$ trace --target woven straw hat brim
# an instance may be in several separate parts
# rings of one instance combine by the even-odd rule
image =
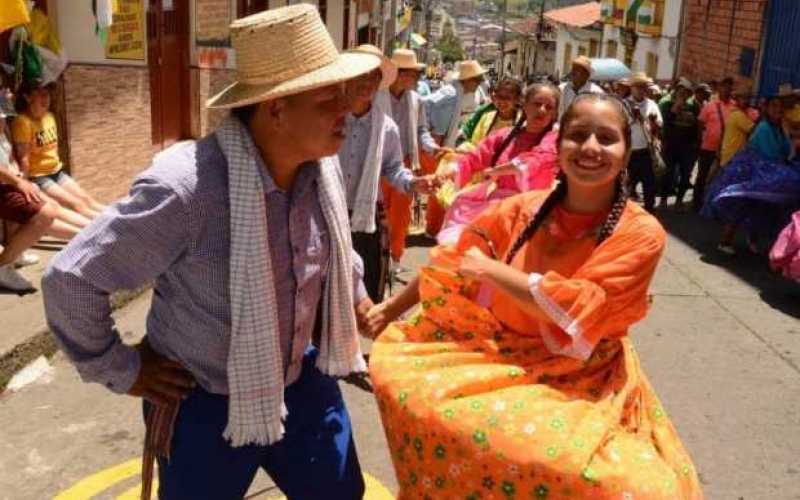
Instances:
[[[398,69],[411,69],[415,70],[420,71],[426,68],[426,64],[422,63],[413,64],[399,63],[395,62],[397,61],[392,61]]]
[[[208,108],[225,109],[239,107],[297,94],[342,82],[369,72],[378,67],[381,63],[380,59],[374,55],[359,53],[341,53],[334,62],[295,78],[275,84],[250,85],[236,81],[205,103]]]
[[[465,75],[461,75],[460,73],[456,76],[459,81],[467,80],[476,77],[483,76],[489,71],[483,68],[481,70],[476,72],[472,72],[469,74]]]

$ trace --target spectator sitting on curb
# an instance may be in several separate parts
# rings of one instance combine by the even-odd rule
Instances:
[[[33,246],[45,233],[69,241],[81,228],[56,220],[63,209],[55,202],[45,197],[37,186],[22,177],[13,156],[11,144],[7,139],[5,119],[12,113],[7,105],[10,101],[8,92],[0,89],[3,98],[0,101],[0,220],[13,222],[17,226],[6,239],[4,248],[0,252],[0,287],[20,293],[35,291],[34,286],[13,268],[38,262],[35,255],[26,255],[24,251]]]

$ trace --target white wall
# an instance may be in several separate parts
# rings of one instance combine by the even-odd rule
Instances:
[[[584,47],[588,57],[590,46],[590,40],[595,39],[598,44],[598,50],[600,54],[603,54],[602,50],[603,32],[599,30],[588,30],[573,28],[568,28],[561,25],[557,28],[555,60],[555,73],[563,78],[564,62],[566,45],[569,43],[572,47],[572,52],[568,56],[570,60],[578,56],[580,46]]]
[[[60,0],[49,0],[55,3],[55,20],[50,20],[55,24],[61,42],[69,61],[75,63],[108,64],[121,65],[142,66],[146,65],[146,61],[136,61],[116,59],[106,59],[105,54],[105,47],[95,33],[95,20],[92,10],[90,1]],[[143,0],[144,4],[143,13],[143,29],[146,30],[146,24],[144,18],[147,2]]]
[[[647,52],[653,52],[658,56],[657,80],[669,80],[673,78],[675,64],[677,60],[677,36],[680,29],[680,12],[681,4],[680,0],[667,0],[661,37],[654,38],[646,35],[639,35],[631,66],[631,71],[646,71]],[[625,48],[621,41],[619,28],[612,25],[604,25],[604,31],[602,53],[603,57],[607,57],[605,43],[610,40],[617,41],[617,51],[616,58],[624,62],[625,58]]]

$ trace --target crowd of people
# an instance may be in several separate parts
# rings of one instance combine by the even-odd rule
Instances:
[[[290,499],[363,498],[364,485],[348,412],[335,378],[367,369],[358,334],[374,339],[368,367],[397,475],[400,498],[481,498],[485,497],[703,499],[695,466],[639,363],[627,330],[648,314],[648,289],[664,249],[666,234],[655,214],[661,209],[690,207],[727,224],[719,249],[730,253],[737,227],[754,238],[798,208],[798,113],[788,96],[772,96],[756,115],[745,91],[732,89],[732,81],[695,85],[683,78],[661,95],[647,75],[637,73],[606,90],[592,82],[591,60],[577,57],[569,80],[559,86],[504,77],[484,92],[486,71],[477,61],[462,61],[448,80],[423,97],[417,90],[425,67],[411,49],[397,49],[389,58],[370,44],[339,53],[313,5],[297,4],[246,17],[231,24],[231,42],[237,54],[237,81],[206,103],[231,113],[209,136],[172,146],[132,183],[130,197],[104,208],[62,171],[47,90],[35,84],[22,88],[4,166],[0,214],[21,224],[2,254],[5,274],[30,243],[48,230],[72,241],[51,262],[43,279],[45,309],[51,332],[85,381],[99,383],[116,393],[142,397],[146,428],[142,495],[149,499],[156,459],[160,499],[241,498],[261,467]],[[405,248],[413,198],[427,197],[426,232],[437,240],[429,261],[404,288],[388,298],[385,287]],[[122,342],[110,315],[109,294],[149,282],[155,287],[144,340],[133,347]],[[800,218],[796,214],[773,251],[782,270],[797,269]]]
[[[64,166],[59,157],[59,140],[56,118],[50,110],[52,85],[45,85],[39,80],[21,81],[16,94],[12,93],[12,77],[2,72],[0,76],[0,222],[6,226],[0,254],[0,288],[23,294],[36,290],[34,285],[15,269],[38,263],[38,256],[27,251],[45,235],[67,241],[88,225],[104,208],[64,171]]]

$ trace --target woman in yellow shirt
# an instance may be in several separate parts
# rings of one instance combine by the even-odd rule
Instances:
[[[64,171],[58,152],[58,130],[54,115],[49,111],[51,98],[49,88],[38,81],[24,83],[17,98],[17,106],[19,114],[12,124],[12,133],[15,150],[22,172],[43,191],[61,204],[91,219],[98,215],[105,207],[95,200]]]
[[[749,116],[748,111],[749,106],[747,101],[748,96],[742,93],[740,93],[734,96],[736,106],[725,121],[724,133],[720,156],[720,167],[726,165],[746,144],[749,136],[755,125],[755,121]]]

